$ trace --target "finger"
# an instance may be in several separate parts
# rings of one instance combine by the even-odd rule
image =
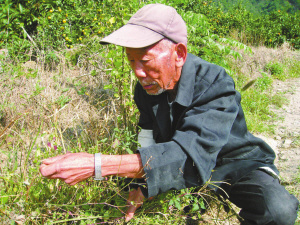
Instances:
[[[130,191],[129,194],[128,201],[127,199],[128,204],[131,204],[130,202],[132,201],[130,200],[135,200],[137,192],[137,191],[138,190],[134,189]]]
[[[47,165],[43,164],[42,164],[39,169],[39,170],[43,177],[44,175],[45,177],[46,171],[46,169]]]
[[[57,170],[57,166],[56,164],[52,164],[46,165],[47,164],[43,164],[39,167],[41,168],[39,169],[41,173],[44,177],[51,178],[51,176],[57,173],[58,172]]]
[[[130,205],[128,209],[125,217],[125,221],[127,222],[133,218],[134,216],[135,210],[136,212],[137,207],[133,205]]]

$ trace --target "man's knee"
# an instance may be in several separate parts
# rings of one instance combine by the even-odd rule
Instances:
[[[298,199],[294,196],[290,194],[282,187],[284,190],[284,192],[281,192],[281,196],[274,196],[273,198],[268,205],[272,218],[273,223],[269,223],[271,224],[278,225],[294,225],[295,221],[297,217],[297,213],[299,205],[299,203]]]
[[[278,180],[261,171],[253,171],[252,173],[242,179],[232,187],[229,199],[242,209],[239,215],[246,221],[241,224],[247,224],[280,225],[293,225],[297,217],[297,213],[299,202],[297,198],[289,193],[284,187],[280,185]]]

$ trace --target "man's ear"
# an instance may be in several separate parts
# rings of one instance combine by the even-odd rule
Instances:
[[[186,60],[187,56],[187,49],[186,45],[182,43],[178,43],[178,45],[177,43],[175,47],[176,57],[175,61],[176,67],[178,67],[179,68],[183,66]]]

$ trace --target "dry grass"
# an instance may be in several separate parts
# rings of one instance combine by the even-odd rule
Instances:
[[[262,46],[263,45],[265,41],[265,37],[259,34],[255,33],[251,35],[249,35],[249,33],[245,31],[245,27],[243,30],[233,29],[232,28],[229,32],[229,36],[233,39],[250,46],[253,45],[258,45]]]
[[[1,149],[5,151],[17,145],[22,149],[29,149],[32,145],[35,139],[34,147],[47,148],[47,143],[56,137],[55,142],[57,146],[62,146],[63,152],[67,151],[67,147],[74,147],[74,144],[80,145],[79,137],[90,146],[97,144],[99,137],[105,138],[110,136],[113,128],[117,126],[116,116],[118,115],[119,111],[117,99],[113,97],[113,93],[108,90],[104,90],[104,85],[108,83],[107,75],[99,65],[102,65],[102,59],[93,56],[93,64],[85,62],[72,66],[64,57],[60,56],[60,61],[55,65],[55,69],[49,70],[46,65],[39,65],[32,60],[20,65],[14,65],[10,58],[6,58],[6,60],[3,64],[3,71],[1,75],[0,114],[0,137]],[[93,77],[91,74],[92,70],[96,71]]]
[[[253,53],[249,54],[240,51],[241,55],[242,53],[242,58],[234,59],[233,60],[234,67],[239,69],[239,73],[244,75],[249,78],[254,79],[258,77],[261,77],[261,73],[265,70],[266,65],[271,62],[287,63],[286,62],[287,59],[300,59],[300,53],[292,50],[288,43],[284,43],[283,45],[278,48],[268,48],[264,46],[255,47],[251,47]]]

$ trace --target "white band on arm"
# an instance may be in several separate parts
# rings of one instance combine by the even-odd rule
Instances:
[[[138,137],[138,142],[141,146],[142,147],[147,147],[151,145],[156,144],[155,140],[153,138],[153,130],[149,130],[143,129],[139,132]]]
[[[94,180],[103,180],[101,168],[101,153],[95,153],[94,158],[95,156],[94,160],[95,164],[95,175]]]

